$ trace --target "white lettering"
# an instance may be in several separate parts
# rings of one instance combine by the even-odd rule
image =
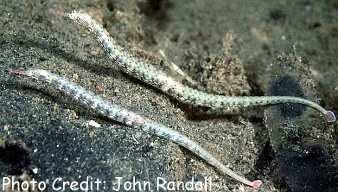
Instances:
[[[166,185],[166,183],[165,179],[161,177],[157,177],[156,182],[157,191],[159,191],[160,188],[164,190],[166,190],[165,183]]]
[[[156,182],[157,185],[156,186],[157,191],[161,190],[174,191],[212,191],[212,177],[206,178],[204,182],[200,181],[195,181],[194,178],[186,182],[178,181],[171,181],[167,182],[164,178],[160,177],[157,177]]]
[[[56,184],[60,185],[58,183],[58,182],[63,180],[61,179],[63,178],[59,177],[55,179],[52,184],[52,189],[56,191],[59,191],[63,189],[60,187],[55,187]]]
[[[82,191],[88,191],[89,189],[89,184],[90,186],[91,189],[92,187],[91,183],[90,185],[89,182],[89,178],[87,177],[88,178],[84,181],[80,182],[79,186]]]
[[[113,187],[115,186],[112,187],[114,191],[119,191],[120,189],[120,188],[122,177],[115,177],[115,178],[117,181],[117,188]]]
[[[151,191],[151,185],[150,181],[144,181],[144,184],[143,191]]]
[[[193,190],[202,191],[203,189],[203,183],[201,181],[197,181],[195,184],[194,188],[196,188]]]
[[[127,191],[131,190],[131,182],[127,181],[124,183],[124,190],[129,190]]]
[[[137,186],[138,186],[138,190],[136,191],[141,191],[142,190],[141,183],[140,181],[136,181],[136,179],[137,178],[133,177],[133,183],[132,181],[133,186],[133,190],[135,191]]]
[[[102,183],[103,182],[98,179],[97,178],[94,182],[94,183],[96,186],[96,190],[100,190],[100,186]]]
[[[15,190],[19,190],[17,191],[21,190],[20,184],[17,180],[16,182],[15,179],[12,175],[12,188],[11,189]],[[17,187],[14,186],[18,185],[17,186]]]
[[[191,180],[187,182],[186,182],[185,186],[186,190],[190,191],[194,190],[194,178],[191,179],[193,180]]]
[[[10,189],[10,191],[35,191],[37,187],[38,189],[38,190],[42,191],[46,189],[46,183],[42,181],[40,182],[36,181],[34,178],[28,181],[18,181],[13,175],[11,178],[7,177],[3,177],[2,182],[2,191],[6,191],[6,190]]]
[[[23,181],[21,184],[21,189],[24,191],[28,191],[29,189],[29,183],[27,181]]]
[[[174,181],[169,181],[171,182],[168,182],[167,186],[167,190],[173,190],[171,191],[175,190],[175,185],[176,185]]]
[[[78,186],[78,182],[76,181],[72,181],[70,184],[70,189],[73,191],[77,191],[79,189]],[[64,185],[63,189],[64,188],[65,191],[66,186]],[[67,185],[69,185],[69,182],[67,182]]]
[[[47,186],[46,187],[46,182],[41,181],[41,182],[38,183],[38,187],[39,191],[44,191],[45,190]],[[41,187],[41,185],[42,185],[42,186]],[[33,188],[33,190],[34,190],[34,189]]]
[[[5,186],[12,184],[11,183],[11,179],[8,177],[3,177],[2,182],[2,191],[5,191]],[[12,190],[14,190],[13,188]]]

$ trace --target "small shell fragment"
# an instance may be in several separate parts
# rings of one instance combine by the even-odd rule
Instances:
[[[98,128],[102,127],[101,126],[101,125],[93,120],[89,120],[91,121],[88,121],[86,125],[88,125]]]

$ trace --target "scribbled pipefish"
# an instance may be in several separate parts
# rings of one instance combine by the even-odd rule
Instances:
[[[79,101],[85,105],[93,109],[102,115],[108,118],[135,128],[140,128],[145,131],[170,140],[186,148],[194,153],[219,170],[233,178],[241,182],[254,188],[258,188],[262,183],[259,179],[252,182],[232,171],[224,165],[198,144],[184,135],[172,129],[143,117],[133,112],[111,103],[96,95],[86,90],[82,87],[68,80],[44,70],[36,69],[30,69],[23,71],[12,69],[8,69],[9,73],[28,76],[43,81],[53,84],[61,91]]]
[[[290,96],[246,96],[242,97],[236,96],[227,96],[211,94],[194,89],[184,85],[151,66],[141,62],[121,47],[117,43],[104,28],[88,15],[83,13],[78,13],[76,10],[71,13],[66,13],[56,10],[50,9],[51,13],[63,16],[68,18],[90,31],[106,54],[114,61],[122,71],[157,88],[181,101],[192,105],[218,108],[221,107],[244,107],[285,103],[295,103],[307,105],[320,111],[324,116],[327,122],[334,122],[336,118],[333,112],[325,110],[325,109],[316,103],[303,98]]]

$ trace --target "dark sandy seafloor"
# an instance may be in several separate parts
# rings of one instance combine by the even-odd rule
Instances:
[[[187,1],[165,0],[103,0],[41,1],[0,0],[0,87],[0,177],[1,191],[20,191],[3,183],[9,180],[22,184],[34,180],[47,187],[44,191],[53,191],[53,182],[58,182],[54,187],[62,187],[60,180],[80,182],[85,180],[105,182],[99,190],[94,189],[88,191],[114,191],[112,186],[117,187],[117,177],[122,177],[123,182],[133,182],[133,178],[143,184],[150,182],[150,190],[156,191],[156,179],[163,178],[167,181],[198,181],[203,183],[211,177],[212,185],[206,184],[213,191],[336,191],[338,186],[338,123],[325,124],[318,111],[299,105],[287,105],[216,110],[184,104],[154,88],[120,71],[103,53],[90,33],[68,20],[48,13],[49,8],[65,11],[79,10],[88,13],[107,29],[118,42],[133,54],[173,77],[178,81],[201,90],[217,94],[245,96],[254,95],[292,95],[304,97],[319,103],[325,108],[338,114],[338,2],[334,0],[320,1],[313,0],[251,1],[207,1],[197,0]],[[181,132],[200,144],[228,167],[251,180],[260,179],[263,183],[259,189],[255,190],[223,174],[189,151],[169,141],[110,120],[79,104],[49,85],[31,79],[8,74],[7,68],[25,69],[30,68],[45,69],[76,82],[110,101]],[[185,74],[193,79],[197,84],[188,82],[174,71],[160,51],[171,61],[181,68]],[[121,186],[120,191],[128,191],[126,186]],[[66,186],[64,191],[75,191]],[[96,122],[100,127],[93,126],[92,121]]]

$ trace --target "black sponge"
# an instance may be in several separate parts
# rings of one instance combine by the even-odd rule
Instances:
[[[319,146],[312,146],[303,152],[297,152],[290,149],[284,149],[280,148],[276,153],[276,159],[279,165],[281,173],[285,177],[289,187],[296,192],[315,192],[319,191],[332,192],[336,192],[338,189],[338,166],[336,166],[334,160],[327,155],[326,151],[323,147]]]
[[[304,94],[300,86],[296,80],[290,76],[289,75],[285,75],[278,78],[274,81],[272,83],[268,91],[268,95],[273,96],[291,96],[304,97]],[[301,116],[305,110],[306,109],[304,105],[287,103],[288,104],[280,104],[273,106],[274,110],[272,110],[278,114],[276,115],[279,115],[285,118],[290,118],[294,117]]]

